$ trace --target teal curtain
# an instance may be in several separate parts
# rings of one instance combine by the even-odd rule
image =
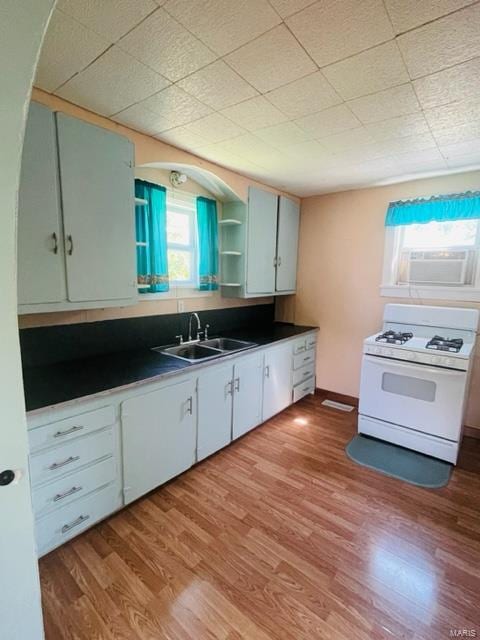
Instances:
[[[166,195],[166,188],[141,180],[135,180],[135,196],[147,200],[147,205],[136,207],[137,268],[138,285],[150,285],[139,289],[139,293],[148,293],[165,292],[169,290],[167,246]]]
[[[199,289],[206,291],[218,290],[218,225],[216,201],[203,197],[197,197],[197,219],[199,254]]]
[[[480,191],[442,196],[434,196],[428,199],[421,199],[393,202],[389,205],[385,221],[385,226],[394,226],[414,224],[424,224],[434,221],[441,222],[472,219],[480,219]]]

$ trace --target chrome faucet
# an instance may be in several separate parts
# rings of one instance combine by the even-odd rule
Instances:
[[[193,313],[190,315],[189,322],[189,326],[188,341],[191,342],[192,340],[192,319],[195,318],[197,322],[197,327],[196,340],[200,340],[201,324],[200,319],[197,313]]]

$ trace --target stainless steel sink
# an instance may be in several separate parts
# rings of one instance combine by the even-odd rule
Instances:
[[[229,352],[242,350],[257,346],[255,343],[233,339],[220,337],[218,338],[210,339],[202,342],[202,346],[203,345],[217,349],[224,352]]]
[[[217,349],[212,348],[208,346],[204,346],[196,342],[195,344],[179,345],[166,348],[162,347],[157,347],[151,350],[157,351],[163,354],[178,358],[185,361],[194,362],[206,360],[223,355],[223,352]]]
[[[230,353],[241,351],[256,346],[255,343],[227,338],[220,337],[201,342],[197,342],[192,344],[185,344],[168,347],[156,347],[151,350],[186,361],[191,362],[197,362],[220,357]]]

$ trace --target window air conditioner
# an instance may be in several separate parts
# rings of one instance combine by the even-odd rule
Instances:
[[[435,250],[425,251],[411,250],[403,251],[401,255],[399,273],[399,284],[448,285],[454,286],[472,284],[476,250],[461,250]]]

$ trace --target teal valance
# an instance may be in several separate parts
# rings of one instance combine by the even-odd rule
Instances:
[[[433,196],[427,199],[419,199],[393,202],[389,205],[385,221],[385,226],[396,226],[414,224],[425,224],[433,221],[442,222],[461,220],[476,219],[480,218],[480,191],[470,192],[440,196]]]
[[[135,196],[146,201],[145,205],[136,207],[137,271],[137,277],[139,288],[139,293],[152,293],[165,292],[169,290],[166,225],[166,189],[159,185],[136,179],[135,184]]]
[[[198,236],[199,258],[199,289],[206,291],[218,290],[218,222],[216,201],[205,197],[198,197],[196,201],[197,205],[197,220]]]

